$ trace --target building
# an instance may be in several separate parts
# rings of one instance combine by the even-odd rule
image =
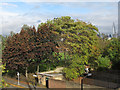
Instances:
[[[47,80],[45,79],[51,78],[49,79],[62,80],[64,79],[64,77],[62,73],[63,67],[59,67],[54,70],[44,72],[38,73],[36,74],[38,75],[33,75],[33,77],[38,78],[38,83],[43,85],[47,85]]]
[[[117,38],[117,34],[115,24],[113,21],[113,37],[116,38]]]
[[[120,36],[120,0],[118,3],[118,36]]]

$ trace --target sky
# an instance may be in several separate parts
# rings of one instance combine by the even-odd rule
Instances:
[[[28,26],[32,26],[34,25],[37,29],[37,27],[41,22],[45,22],[50,19],[51,20],[57,17],[66,16],[70,16],[71,18],[76,20],[77,19],[81,20],[85,22],[91,23],[97,27],[101,33],[110,34],[114,33],[113,32],[112,29],[113,21],[115,24],[117,30],[118,24],[118,2],[80,2],[77,1],[73,2],[41,2],[33,0],[30,2],[19,1],[15,2],[10,1],[12,2],[6,0],[5,2],[0,2],[0,34],[7,35],[12,31],[16,33],[19,33],[21,29],[21,27],[25,24],[30,25]]]

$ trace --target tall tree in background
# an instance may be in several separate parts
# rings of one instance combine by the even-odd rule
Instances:
[[[111,59],[112,64],[112,68],[115,69],[120,69],[120,38],[113,38],[107,46],[104,51],[103,54],[104,58],[105,56],[109,57],[110,61]]]
[[[1,38],[0,43],[0,48],[3,50],[5,47],[6,42],[7,38],[7,36],[4,36],[0,35],[0,40]]]
[[[22,29],[27,30],[29,30],[31,27],[26,24],[25,23],[22,27]]]
[[[15,34],[12,30],[10,33],[11,38],[14,34]]]

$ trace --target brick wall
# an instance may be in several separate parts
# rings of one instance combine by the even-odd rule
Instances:
[[[80,84],[68,81],[57,80],[53,79],[49,79],[48,82],[49,83],[48,86],[50,88],[81,88],[81,85]]]
[[[81,88],[81,85],[78,83],[67,81],[66,82],[66,88]]]
[[[66,88],[66,82],[61,80],[49,79],[48,82],[48,87],[51,88]]]
[[[73,82],[81,84],[81,79],[82,81],[83,77],[80,77],[76,79],[73,79]]]

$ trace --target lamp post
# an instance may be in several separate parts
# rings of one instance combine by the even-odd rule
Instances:
[[[91,76],[92,74],[93,73],[88,73],[87,75],[82,78],[81,83],[81,90],[83,90],[83,81],[87,76]]]
[[[20,76],[19,72],[17,72],[18,80],[18,85],[20,85],[19,82],[19,74]]]

